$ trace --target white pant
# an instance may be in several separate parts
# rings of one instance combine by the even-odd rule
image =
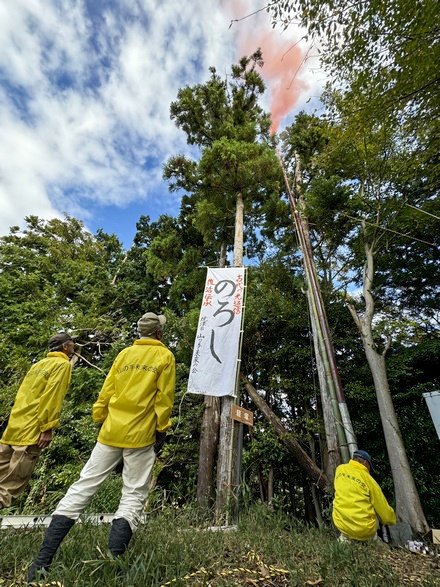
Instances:
[[[128,521],[133,533],[136,529],[149,492],[149,487],[152,470],[155,459],[154,444],[147,447],[133,449],[114,447],[97,442],[88,461],[83,468],[79,479],[71,485],[63,499],[59,503],[52,515],[63,515],[76,521],[86,508],[97,491],[119,462],[123,461],[123,487],[119,507],[113,518],[123,518]]]
[[[374,541],[378,540],[378,535],[376,534],[372,537],[369,539],[361,541],[361,540],[352,539],[348,537],[341,533],[340,534],[339,538],[338,536],[338,541],[341,542],[366,542],[370,540]]]

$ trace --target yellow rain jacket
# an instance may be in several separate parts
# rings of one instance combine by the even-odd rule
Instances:
[[[334,480],[335,494],[332,516],[335,524],[341,533],[350,538],[361,541],[371,539],[377,532],[376,514],[383,525],[392,525],[396,523],[395,511],[389,505],[379,485],[370,474],[367,467],[356,461],[350,460],[348,464],[344,464],[337,467]]]
[[[141,448],[155,443],[156,431],[163,432],[171,426],[170,416],[174,399],[175,375],[175,359],[171,351],[156,339],[146,338],[134,341],[134,345],[123,350],[116,358],[100,392],[98,399],[93,406],[93,419],[97,422],[103,422],[98,438],[99,443],[124,448]]]
[[[72,368],[67,355],[62,352],[49,352],[46,357],[33,365],[26,375],[17,393],[7,427],[0,441],[5,444],[23,446],[37,444],[39,437],[41,433],[59,427],[59,417],[63,401],[70,382]]]

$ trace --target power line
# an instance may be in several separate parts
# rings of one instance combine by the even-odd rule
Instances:
[[[405,203],[405,205],[413,209],[428,215],[438,220],[440,220],[440,217],[437,216],[420,208],[418,208],[414,206],[407,203]]]
[[[351,216],[341,211],[341,214],[359,223],[364,222],[369,225],[380,229],[409,239],[415,241],[434,247],[438,248],[438,245],[415,237],[408,234],[402,233],[382,226],[368,221]]]

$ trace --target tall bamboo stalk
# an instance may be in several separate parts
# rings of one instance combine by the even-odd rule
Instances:
[[[342,460],[347,463],[351,455],[357,447],[356,441],[344,394],[336,361],[334,349],[315,265],[313,258],[308,228],[305,215],[298,210],[297,201],[292,192],[280,154],[277,153],[284,177],[287,191],[294,221],[297,231],[304,262],[306,282],[310,291],[311,309],[312,318],[315,322],[321,354],[325,367],[329,391],[332,397],[332,403]],[[295,183],[298,191],[301,180],[301,170],[299,164],[298,156],[295,171]]]

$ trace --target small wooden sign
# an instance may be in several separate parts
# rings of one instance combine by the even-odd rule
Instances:
[[[237,405],[233,404],[231,411],[231,415],[232,419],[250,426],[253,426],[253,412],[245,409]]]

